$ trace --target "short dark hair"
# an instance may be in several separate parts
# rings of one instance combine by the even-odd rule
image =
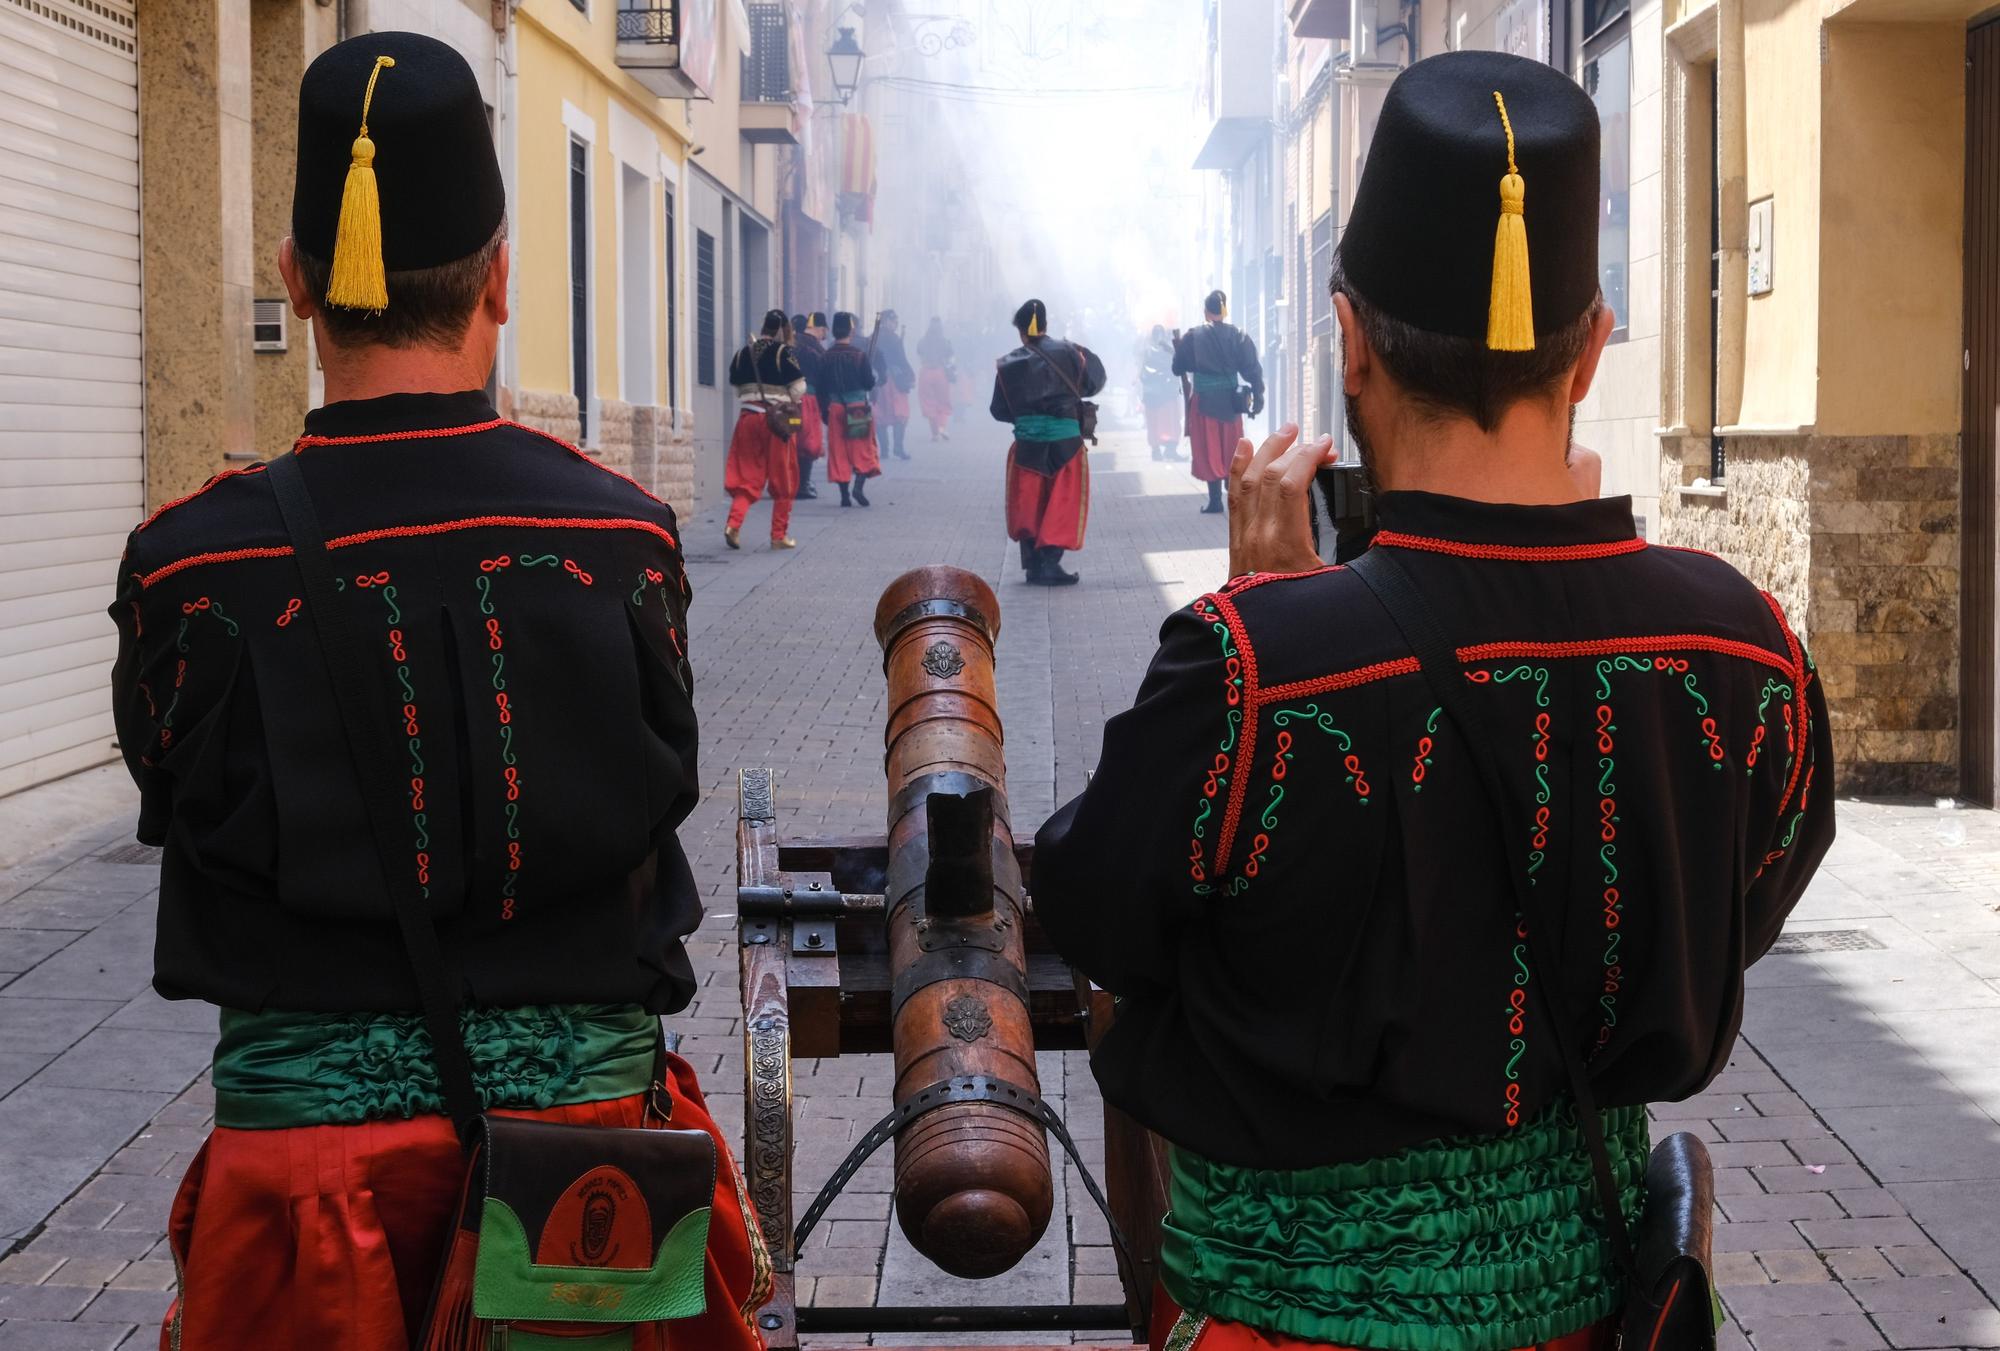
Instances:
[[[454,347],[464,338],[485,287],[494,259],[507,238],[505,218],[484,247],[465,257],[430,268],[387,272],[386,280],[390,306],[379,313],[322,305],[320,312],[328,333],[339,346],[380,345],[393,348]],[[331,264],[306,253],[294,240],[294,258],[312,296],[322,299],[327,291]]]
[[[833,316],[832,333],[836,340],[844,340],[850,338],[856,325],[856,318],[851,312],[840,311]]]
[[[780,335],[787,326],[788,318],[782,309],[770,309],[765,315],[762,322],[762,336],[770,337]]]
[[[1386,314],[1361,295],[1347,279],[1336,252],[1329,284],[1330,293],[1346,295],[1367,342],[1397,384],[1434,415],[1469,417],[1485,432],[1495,431],[1503,414],[1521,400],[1551,393],[1583,356],[1603,302],[1601,294],[1583,315],[1558,330],[1537,337],[1535,349],[1525,352],[1493,351],[1481,341],[1422,330]]]
[[[1220,316],[1226,313],[1227,305],[1226,293],[1218,289],[1210,292],[1204,299],[1204,314]]]

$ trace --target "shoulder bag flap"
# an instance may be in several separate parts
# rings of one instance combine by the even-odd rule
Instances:
[[[473,1313],[488,1321],[630,1323],[694,1317],[704,1311],[707,1238],[718,1162],[714,1139],[704,1131],[581,1127],[489,1116],[482,1119],[481,1164],[477,1171],[478,1246],[473,1293]]]

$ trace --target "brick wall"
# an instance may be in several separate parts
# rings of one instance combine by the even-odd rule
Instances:
[[[1680,491],[1707,463],[1705,439],[1671,439],[1663,444],[1660,542],[1715,551],[1776,597],[1812,650],[1830,707],[1840,790],[1866,794],[1950,794],[1958,788],[1959,507],[1957,437],[1950,433],[1919,436],[1731,438],[1727,493],[1719,499]]]

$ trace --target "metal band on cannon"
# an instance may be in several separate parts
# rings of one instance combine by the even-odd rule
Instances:
[[[999,604],[985,582],[962,570],[939,567],[915,570],[890,585],[877,607],[876,636],[882,647],[889,694],[886,767],[889,791],[887,898],[897,1105],[940,1082],[981,1075],[1039,1095],[1022,934],[1022,883],[1005,798],[1005,762],[993,675]],[[1050,1219],[1053,1191],[1047,1140],[1033,1115],[974,1099],[949,1103],[914,1118],[896,1138],[896,1205],[900,1224],[913,1245],[947,1272],[966,1277],[994,1276],[1014,1266],[1037,1242]]]

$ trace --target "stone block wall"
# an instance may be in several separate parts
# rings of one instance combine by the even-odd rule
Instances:
[[[1663,444],[1660,542],[1719,553],[1779,600],[1802,639],[1810,645],[1829,705],[1840,791],[1867,794],[1946,794],[1958,791],[1959,467],[1955,433],[1914,436],[1731,438],[1727,492],[1719,498],[1682,491],[1707,466],[1706,438],[1670,439]]]
[[[512,392],[510,416],[515,420],[576,445],[580,434],[580,421],[576,397],[568,393],[526,390]],[[502,409],[504,413],[509,402],[507,391],[503,390]]]
[[[650,405],[638,405],[602,399],[587,451],[607,466],[629,476],[672,506],[683,522],[693,516],[696,505],[695,443],[692,414]],[[502,390],[502,412],[523,423],[576,444],[579,428],[576,398],[568,393]]]

